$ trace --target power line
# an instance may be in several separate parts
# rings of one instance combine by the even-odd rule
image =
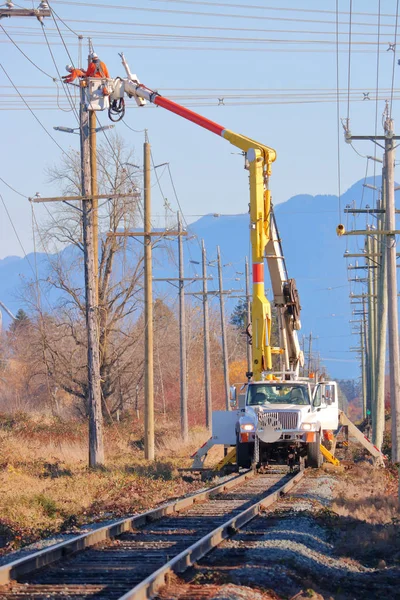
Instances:
[[[222,3],[199,0],[173,0],[176,3],[194,5],[200,5],[217,6],[233,8],[245,8],[249,10],[266,10],[283,12],[284,11],[297,12],[312,13],[335,14],[336,10],[316,9],[277,7],[258,5],[237,4],[229,3]],[[352,13],[359,16],[377,16],[373,13],[357,12]],[[165,2],[169,3],[171,0],[149,0],[155,2]],[[393,17],[393,14],[385,14],[381,16]],[[339,14],[347,15],[348,13],[344,11],[340,11]]]
[[[337,44],[348,47],[349,42],[351,46],[376,46],[375,40],[352,40],[353,32],[349,32],[351,37],[350,41],[344,40],[326,39],[324,33],[317,32],[292,31],[288,33],[303,35],[307,33],[313,33],[316,35],[323,35],[323,38],[306,38],[308,39],[290,37],[286,38],[276,37],[258,37],[252,36],[242,37],[235,36],[186,35],[151,33],[122,32],[98,31],[89,30],[85,32],[89,35],[96,35],[96,39],[117,39],[121,41],[124,39],[131,40],[133,35],[136,41],[188,42],[195,43],[213,43],[217,44],[230,43],[238,43],[247,44],[251,43],[266,44],[274,43],[279,44],[299,45],[312,44],[334,46]],[[14,35],[18,36],[37,37],[41,35],[35,30],[25,28],[21,31],[14,31]],[[56,24],[57,32],[53,29],[49,29],[49,37],[57,37],[58,32],[65,48],[67,49],[60,30]],[[382,42],[381,46],[386,48],[386,43]],[[73,64],[73,60],[68,51],[70,60]],[[278,33],[278,31],[271,30],[270,33]],[[65,37],[72,37],[70,34],[66,33]],[[335,36],[335,31],[330,33]]]
[[[2,195],[0,193],[0,198],[4,208],[15,235],[22,250],[23,254],[29,265],[32,271],[34,276],[35,276],[35,272],[29,259],[27,255],[24,247],[21,240],[8,209],[6,204]]]
[[[376,98],[375,105],[375,136],[377,136],[378,124],[378,103],[379,81],[380,60],[379,53],[379,47],[381,31],[381,26],[380,28],[381,20],[381,0],[378,0],[378,9],[377,32],[377,42],[376,65],[376,90],[375,94]],[[374,161],[374,175],[373,173],[374,181],[374,187],[376,187],[376,161]],[[376,160],[377,152],[377,146],[378,145],[374,144],[374,157]]]
[[[392,77],[391,88],[391,93],[390,104],[389,117],[391,120],[392,116],[393,95],[394,91],[395,71],[396,61],[396,53],[397,31],[398,24],[399,6],[399,0],[397,0],[396,7],[395,30],[394,36],[393,53]]]
[[[8,33],[4,27],[0,24],[0,27],[7,37],[11,42],[24,57],[38,70],[46,76],[56,82],[56,78],[55,78],[46,72],[33,61],[30,58],[18,45],[12,38]]]
[[[270,33],[301,34],[315,34],[336,36],[336,30],[329,31],[293,29],[277,29],[255,28],[218,26],[210,25],[193,25],[189,23],[184,25],[160,23],[143,23],[123,21],[112,21],[94,20],[90,19],[90,25],[106,25],[109,29],[101,30],[82,30],[80,34],[100,34],[108,36],[116,35],[132,35],[132,31],[110,31],[109,26],[116,26],[119,28],[122,26],[130,26],[138,28],[154,28],[173,29],[194,30],[227,31]],[[35,28],[27,26],[14,25],[10,25],[9,28],[26,32],[36,32]],[[353,31],[352,36],[376,36],[375,32],[363,31],[361,32]],[[72,23],[82,23],[87,25],[88,21],[81,19],[68,19]],[[81,37],[70,29],[67,24],[58,17],[58,18],[73,34],[79,38]],[[339,35],[343,36],[348,35],[348,31],[339,31]],[[55,30],[48,27],[49,33]],[[335,24],[332,20],[331,24]],[[147,35],[155,35],[151,33]],[[352,24],[357,25],[357,23]]]
[[[94,8],[117,10],[146,12],[168,14],[173,14],[210,17],[215,18],[227,18],[257,20],[300,22],[322,24],[331,24],[335,22],[331,20],[303,19],[296,17],[291,18],[287,17],[279,17],[256,15],[240,14],[224,13],[206,12],[159,8],[124,6],[112,4],[103,4],[88,2],[76,2],[69,0],[53,0],[53,3],[72,6],[84,6]],[[353,25],[369,26],[373,27],[374,23],[358,22]],[[340,25],[348,24],[345,22],[339,22]],[[384,25],[390,28],[391,25]]]
[[[49,132],[31,108],[17,88],[2,64],[0,62],[0,67],[14,88],[18,95],[37,122],[47,135],[57,146],[64,154],[68,154],[64,150],[58,143],[55,139]]]
[[[350,5],[349,28],[348,51],[348,89],[347,112],[347,125],[349,124],[350,112],[350,99],[351,77],[351,56],[352,34],[352,0],[348,0],[350,1]]]
[[[340,132],[340,93],[339,88],[340,84],[339,75],[339,39],[338,28],[339,30],[338,22],[339,6],[338,8],[339,0],[336,0],[336,106],[337,128],[337,166],[338,188],[338,200],[339,218],[339,222],[341,222],[341,170],[340,143],[341,139]]]
[[[21,193],[9,184],[1,177],[0,176],[0,181],[4,184],[11,190],[18,195],[26,199],[29,197]]]
[[[62,79],[61,75],[58,68],[54,55],[47,37],[47,35],[44,27],[42,23],[42,31],[52,60],[56,70],[59,78],[62,84],[63,89],[70,105],[70,110],[74,112],[77,120],[79,123],[79,118],[75,104],[71,96],[70,91],[67,86]]]

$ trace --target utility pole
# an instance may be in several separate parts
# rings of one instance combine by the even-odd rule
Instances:
[[[375,315],[374,280],[374,269],[370,268],[368,270],[368,338],[369,360],[369,382],[370,396],[367,402],[367,409],[372,412],[372,408],[376,401],[376,348],[375,325]],[[372,238],[369,233],[366,237],[366,252],[368,259],[368,264],[371,268],[375,263],[371,256],[376,255],[372,252],[373,248]]]
[[[98,246],[99,242],[98,229],[98,202],[97,161],[96,134],[96,114],[94,110],[89,110],[89,127],[90,133],[89,137],[90,159],[91,189],[91,193],[93,197],[92,201],[93,219],[94,253],[94,266],[95,270],[94,274],[95,280],[96,300],[96,304],[98,304],[99,287],[98,286],[98,269],[99,265],[98,256]]]
[[[209,332],[209,322],[208,299],[207,276],[206,249],[205,251],[204,239],[202,242],[202,266],[203,288],[203,326],[204,330],[203,334],[204,346],[204,361],[205,383],[205,394],[206,416],[206,428],[211,431],[212,423],[212,409],[211,386],[210,363]]]
[[[390,379],[391,414],[392,424],[391,430],[392,436],[392,461],[400,464],[400,367],[399,342],[397,283],[396,260],[396,237],[395,233],[396,227],[395,211],[394,174],[395,154],[393,121],[389,114],[388,104],[386,110],[385,131],[386,135],[385,140],[387,200],[387,208],[386,217],[388,234],[385,241],[387,246],[388,309],[389,349]]]
[[[310,332],[309,339],[309,346],[308,365],[308,374],[312,373],[311,372],[311,368],[312,352],[312,332]]]
[[[154,460],[155,455],[154,442],[154,360],[153,354],[154,350],[153,329],[153,308],[152,285],[152,254],[151,231],[151,179],[150,175],[151,163],[150,144],[148,143],[147,130],[145,134],[144,151],[144,244],[144,294],[145,342],[145,359],[144,388],[144,426],[145,448],[145,458],[149,460]]]
[[[372,396],[371,395],[369,375],[370,365],[370,359],[369,352],[368,337],[367,333],[368,329],[367,314],[367,308],[366,299],[365,296],[362,300],[362,315],[363,321],[362,325],[363,329],[363,344],[365,355],[365,378],[364,383],[366,391],[365,398],[364,415],[364,419],[367,415],[368,398]]]
[[[366,394],[367,390],[366,381],[366,363],[365,340],[365,336],[364,325],[363,320],[360,324],[360,336],[361,358],[361,363],[362,385],[362,415],[364,420],[366,416]]]
[[[387,260],[385,248],[385,238],[377,236],[378,250],[381,254],[377,280],[377,300],[376,305],[377,327],[377,349],[376,372],[376,401],[373,406],[372,413],[373,432],[372,441],[380,450],[382,448],[385,423],[385,378],[386,356],[386,346],[388,315],[387,274]],[[387,196],[387,181],[386,156],[384,156],[383,170],[382,175],[382,190],[380,206],[379,208],[384,210],[383,214],[379,215],[379,230],[389,229],[386,220]]]
[[[180,341],[180,404],[181,434],[184,442],[188,442],[188,418],[187,395],[187,371],[186,336],[186,328],[184,282],[184,271],[183,248],[182,229],[181,216],[178,211],[178,230],[179,274],[179,319]]]
[[[218,267],[219,289],[220,304],[221,326],[222,345],[223,357],[224,378],[225,394],[225,398],[226,410],[230,410],[229,393],[229,367],[226,334],[225,316],[224,299],[223,289],[222,270],[220,251],[220,247],[217,245],[217,261]]]
[[[400,464],[400,361],[399,348],[397,284],[396,261],[396,237],[400,232],[396,230],[394,184],[395,141],[400,138],[394,134],[393,121],[390,114],[389,103],[386,101],[384,129],[384,136],[353,136],[346,126],[345,139],[350,143],[354,140],[370,140],[382,147],[380,142],[384,142],[385,157],[384,162],[385,167],[384,202],[386,202],[386,229],[379,228],[376,233],[384,241],[380,244],[384,251],[376,253],[381,259],[386,250],[387,272],[387,294],[388,310],[390,391],[391,400],[392,440],[392,462]],[[357,235],[370,232],[357,231],[347,232],[347,235]],[[367,296],[371,297],[371,285],[369,287]],[[379,338],[379,345],[383,344],[383,340]],[[373,316],[369,314],[369,322]],[[371,356],[371,347],[368,352]],[[383,410],[380,405],[379,411]]]
[[[246,340],[247,362],[247,378],[252,370],[252,356],[250,340],[249,334],[248,334],[251,322],[251,306],[250,283],[250,277],[249,270],[248,257],[246,257],[245,264],[245,276],[246,282],[245,286],[246,300]]]
[[[88,372],[89,416],[89,467],[95,468],[104,464],[103,422],[100,377],[100,363],[96,284],[95,273],[95,254],[94,221],[93,198],[82,201],[82,210],[85,274],[86,319],[88,342]],[[80,86],[80,129],[82,196],[91,197],[91,187],[89,113],[86,103],[86,87]]]

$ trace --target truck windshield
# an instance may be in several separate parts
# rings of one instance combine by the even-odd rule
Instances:
[[[293,384],[281,383],[283,384],[267,384],[249,385],[247,400],[247,404],[253,406],[260,405],[262,406],[270,404],[285,404],[308,405],[310,404],[309,396],[307,387]]]

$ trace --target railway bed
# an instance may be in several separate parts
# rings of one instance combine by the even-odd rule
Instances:
[[[119,522],[41,551],[0,568],[0,595],[0,599],[94,598],[98,600],[113,599],[141,599],[153,597],[158,589],[163,585],[172,571],[181,572],[193,564],[210,550],[258,514],[261,505],[265,506],[274,502],[303,476],[302,472],[294,476],[262,474],[255,475],[251,472],[247,472],[215,487],[140,515]]]

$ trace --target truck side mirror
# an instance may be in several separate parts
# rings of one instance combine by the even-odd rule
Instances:
[[[235,386],[231,386],[230,389],[230,403],[231,407],[237,406],[236,405],[237,400],[236,393],[236,388]]]

